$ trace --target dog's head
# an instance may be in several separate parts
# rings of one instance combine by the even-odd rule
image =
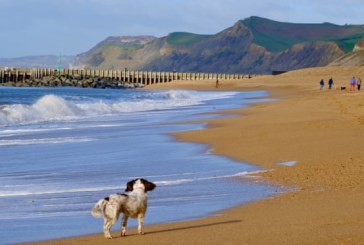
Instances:
[[[156,189],[156,184],[153,183],[146,180],[142,178],[137,178],[139,179],[135,179],[128,182],[125,191],[128,192],[135,190],[133,189],[137,189],[139,188],[144,190],[144,192],[152,191],[155,187]]]

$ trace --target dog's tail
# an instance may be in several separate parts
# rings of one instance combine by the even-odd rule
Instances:
[[[94,206],[91,212],[92,216],[96,218],[101,218],[103,215],[104,208],[105,206],[108,202],[106,199],[100,199]]]

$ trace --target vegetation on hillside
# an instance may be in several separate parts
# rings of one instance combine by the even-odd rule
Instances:
[[[212,35],[203,35],[190,33],[184,32],[175,32],[168,35],[166,41],[169,45],[177,45],[175,46],[181,45],[188,46],[205,39],[211,36]]]
[[[239,21],[232,26],[214,35],[205,35],[183,32],[174,32],[165,37],[157,38],[147,36],[133,37],[110,37],[97,45],[89,51],[78,56],[76,60],[76,65],[86,68],[119,69],[125,68],[142,70],[177,71],[229,73],[270,73],[274,70],[289,70],[310,67],[327,65],[352,50],[355,45],[364,35],[364,25],[335,25],[330,23],[314,24],[300,24],[279,22],[257,17],[252,17]]]
[[[340,26],[329,23],[315,24],[299,24],[279,22],[257,17],[252,17],[242,21],[252,32],[254,36],[254,43],[266,48],[268,51],[275,52],[280,52],[285,50],[296,44],[304,42],[321,41],[333,41],[345,52],[351,51],[355,45],[364,35],[364,26],[354,25],[348,25]]]

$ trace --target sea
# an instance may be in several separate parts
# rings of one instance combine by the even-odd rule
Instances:
[[[102,233],[103,220],[92,217],[90,212],[93,206],[98,200],[111,194],[123,192],[128,181],[141,177],[153,182],[158,186],[154,191],[148,192],[149,204],[145,220],[145,225],[152,224],[188,220],[210,215],[219,215],[218,211],[238,205],[271,196],[281,191],[277,186],[263,184],[248,175],[262,170],[255,166],[233,160],[227,157],[212,154],[209,145],[177,141],[171,134],[184,131],[201,130],[206,127],[204,120],[236,116],[217,113],[223,110],[246,107],[253,103],[264,102],[270,100],[266,91],[235,92],[170,90],[104,89],[70,88],[26,88],[0,87],[0,244],[9,244],[53,239],[97,233]],[[130,230],[137,225],[136,220],[130,219],[128,226]],[[114,225],[113,231],[120,229],[120,223]]]

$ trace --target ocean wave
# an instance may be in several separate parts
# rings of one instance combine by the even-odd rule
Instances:
[[[14,104],[2,106],[0,110],[0,125],[4,125],[16,123],[41,122],[44,121],[51,121],[65,119],[75,118],[80,115],[83,115],[84,112],[75,104],[64,99],[62,97],[50,94],[42,97],[32,105],[22,104]]]
[[[196,201],[205,199],[210,199],[210,200],[214,198],[221,197],[231,196],[231,193],[216,193],[212,194],[202,194],[187,196],[188,195],[182,196],[176,196],[166,197],[162,197],[157,200],[153,200],[153,203],[160,203],[175,202],[192,201]],[[158,207],[158,205],[155,206]]]
[[[19,196],[42,195],[50,195],[55,194],[72,193],[91,192],[95,192],[115,190],[120,190],[121,186],[98,186],[100,187],[77,188],[64,189],[60,189],[50,190],[48,187],[47,190],[33,190],[11,191],[0,191],[0,197],[12,197]],[[203,177],[189,178],[180,179],[162,180],[158,180],[153,182],[158,186],[170,186],[183,185],[189,183],[198,181],[202,181],[214,179],[229,178],[246,175],[247,175],[253,172],[243,171],[245,172],[241,172],[228,175],[214,176]]]
[[[0,131],[0,136],[7,137],[16,135],[21,134],[27,133],[42,132],[54,131],[65,130],[69,130],[72,128],[68,127],[63,127],[59,128],[35,128],[17,129],[8,129]]]
[[[49,190],[49,188],[46,190],[38,190],[18,191],[1,191],[0,193],[0,197],[11,197],[22,196],[43,195],[50,195],[68,193],[92,192],[104,191],[109,190],[116,190],[120,189],[120,186],[109,186],[107,187],[103,186],[105,187],[100,187],[80,188],[73,188],[65,190],[66,189],[61,189],[57,190],[57,189],[53,190]]]
[[[260,173],[265,172],[265,170],[259,170],[255,171],[244,171],[232,174],[222,175],[216,175],[212,176],[202,177],[179,179],[168,180],[156,181],[154,182],[158,185],[156,186],[162,186],[179,185],[183,184],[197,181],[201,181],[217,179],[222,179],[238,177],[244,177],[249,176]]]
[[[181,179],[179,180],[171,180],[161,181],[157,181],[154,183],[158,186],[165,186],[174,185],[178,185],[186,183],[192,182],[195,180],[193,179]]]
[[[44,95],[32,104],[16,104],[4,105],[0,107],[0,125],[20,124],[72,120],[89,117],[135,112],[162,110],[178,107],[191,106],[200,104],[208,100],[220,99],[233,96],[237,92],[204,92],[175,90],[168,91],[150,92],[132,96],[126,98],[121,96],[110,98],[98,98],[88,97],[82,98],[78,96],[62,96],[51,94]]]
[[[40,218],[59,217],[73,217],[83,215],[87,215],[89,214],[89,210],[79,211],[67,211],[61,210],[57,212],[53,211],[54,212],[45,212],[25,213],[14,214],[14,213],[10,214],[6,213],[1,215],[0,220],[12,220],[29,219]]]
[[[22,139],[4,140],[0,140],[0,146],[11,146],[22,145],[41,144],[54,144],[69,143],[73,143],[86,142],[93,141],[96,139],[85,137],[61,137],[59,138],[51,138],[31,139]]]
[[[71,127],[59,127],[37,128],[25,128],[9,129],[1,130],[0,133],[0,137],[8,137],[21,135],[37,133],[43,133],[59,131],[64,131],[81,128],[85,129],[86,128],[90,129],[95,128],[106,128],[119,127],[123,125],[124,124],[119,123],[115,123],[113,124],[106,124],[86,125],[78,125],[76,124]]]

